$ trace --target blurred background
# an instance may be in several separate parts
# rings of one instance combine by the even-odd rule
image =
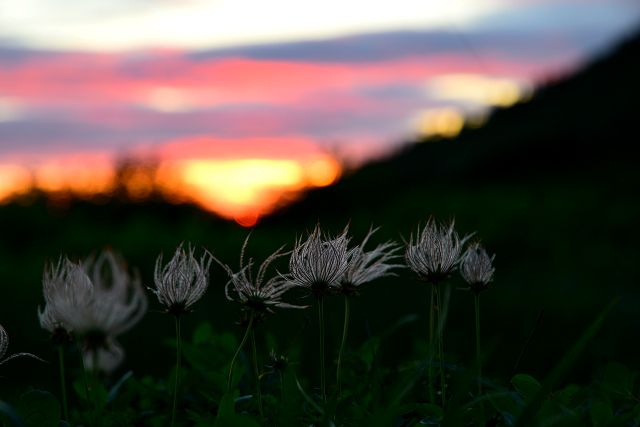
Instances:
[[[182,240],[206,247],[228,263],[236,263],[244,236],[253,228],[249,252],[259,258],[302,235],[317,222],[337,233],[348,223],[357,243],[372,224],[381,227],[376,239],[404,239],[431,215],[442,220],[454,218],[461,234],[474,233],[496,257],[496,282],[483,300],[489,375],[509,374],[528,335],[538,323],[521,369],[542,375],[610,298],[622,297],[600,338],[574,372],[576,380],[588,378],[601,361],[612,359],[637,364],[638,304],[640,300],[637,116],[640,91],[640,3],[634,0],[480,0],[365,2],[319,2],[222,0],[0,1],[0,320],[12,338],[10,352],[29,351],[54,361],[53,352],[37,320],[43,266],[64,253],[78,260],[106,247],[120,251],[151,287],[153,263],[160,251],[169,254]],[[356,343],[410,312],[421,317],[397,333],[386,355],[393,364],[406,359],[426,329],[427,290],[406,270],[397,277],[372,284],[354,307],[353,338]],[[173,327],[152,300],[152,312],[122,339],[128,350],[127,368],[141,374],[165,373],[172,363],[172,351],[165,341]],[[216,330],[235,330],[238,308],[223,299],[224,272],[213,268],[210,293],[184,325],[188,334],[200,321],[209,320]],[[453,361],[468,362],[472,339],[472,299],[466,292],[455,292],[446,343]],[[314,359],[315,322],[312,312],[280,313],[264,325],[285,348],[288,336],[301,336],[304,362]],[[55,383],[47,367],[14,360],[17,375],[4,373],[3,385]],[[334,346],[342,320],[340,300],[328,308]],[[303,325],[309,317],[310,327],[293,335],[289,325]]]

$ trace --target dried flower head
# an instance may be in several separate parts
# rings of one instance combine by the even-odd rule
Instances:
[[[40,361],[44,361],[38,357],[32,354],[28,353],[18,353],[10,355],[5,358],[5,355],[8,349],[9,343],[9,339],[8,334],[2,325],[0,325],[0,365],[1,365],[13,359],[20,357],[30,357]]]
[[[391,269],[403,267],[399,264],[393,264],[392,261],[398,258],[397,252],[399,248],[396,243],[390,241],[380,244],[374,249],[370,251],[365,251],[365,247],[371,237],[378,229],[371,228],[361,244],[353,249],[350,255],[349,265],[340,282],[340,292],[348,295],[357,294],[358,287],[363,284],[385,276],[393,275]]]
[[[464,243],[472,236],[465,236],[462,240],[454,229],[454,220],[448,224],[440,224],[430,218],[422,231],[418,228],[415,238],[411,235],[409,243],[406,248],[405,257],[408,266],[424,280],[433,284],[437,284],[448,277],[455,269],[459,263]]]
[[[335,238],[323,234],[318,224],[305,242],[298,240],[292,252],[289,264],[290,272],[286,278],[293,286],[304,287],[317,296],[325,295],[334,290],[339,288],[341,279],[348,268],[351,252],[348,248],[349,239],[347,237],[348,228]]]
[[[208,287],[209,275],[209,269],[212,258],[206,251],[198,261],[194,255],[194,249],[189,246],[186,251],[181,243],[177,248],[173,257],[163,268],[162,263],[162,254],[157,258],[154,275],[156,289],[152,289],[158,298],[159,302],[167,308],[167,312],[176,315],[180,315],[190,311],[192,305],[202,297]]]
[[[58,262],[46,265],[43,274],[43,294],[45,301],[44,309],[38,309],[39,322],[42,328],[52,333],[53,340],[59,344],[70,340],[71,326],[65,322],[65,313],[72,313],[92,304],[93,294],[93,285],[81,265],[72,262],[66,258],[61,257]]]
[[[470,245],[463,256],[460,267],[460,271],[463,278],[469,285],[472,291],[478,293],[487,288],[492,279],[495,270],[492,265],[495,255],[489,256],[480,243],[477,242]]]
[[[289,252],[283,252],[283,246],[266,258],[260,266],[254,278],[253,269],[253,259],[249,259],[245,266],[245,254],[250,235],[248,235],[241,249],[239,270],[235,273],[228,265],[224,264],[214,257],[213,258],[227,273],[230,279],[225,287],[225,294],[228,300],[240,303],[254,314],[260,315],[266,312],[273,313],[273,308],[306,308],[306,306],[293,305],[282,301],[282,295],[294,286],[279,274],[265,281],[267,270],[274,261],[289,254]]]
[[[62,259],[55,265],[45,268],[43,280],[43,288],[46,306],[39,314],[41,326],[55,335],[61,331],[68,333],[72,332],[82,340],[84,357],[86,366],[91,369],[95,368],[107,372],[114,370],[121,362],[124,356],[124,352],[117,342],[116,337],[129,329],[139,321],[147,310],[147,299],[138,277],[130,275],[122,258],[108,250],[103,252],[96,258],[90,257],[81,264]]]
[[[270,369],[271,372],[277,372],[281,373],[285,372],[289,364],[289,360],[287,356],[283,354],[278,354],[273,348],[269,355],[269,361],[266,367]]]

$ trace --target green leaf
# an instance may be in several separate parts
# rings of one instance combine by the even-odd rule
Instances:
[[[516,427],[525,427],[530,425],[535,422],[537,413],[554,386],[564,377],[584,350],[587,345],[594,337],[601,327],[605,319],[618,300],[616,299],[607,305],[570,349],[556,365],[551,372],[543,382],[539,390],[526,406],[517,420]]]
[[[606,390],[628,396],[632,393],[634,380],[634,376],[630,370],[620,363],[612,362],[606,366],[604,376],[603,385]]]
[[[314,402],[312,398],[307,394],[297,378],[296,376],[296,384],[300,393],[304,398],[310,405],[312,407],[322,415],[324,416],[324,409]]]
[[[593,426],[598,427],[605,426],[609,424],[613,417],[613,411],[610,404],[601,401],[597,401],[593,403],[590,409],[590,414]]]
[[[25,427],[22,421],[16,412],[13,407],[4,402],[5,401],[0,400],[0,414],[3,415],[11,421],[11,425],[15,427]],[[1,417],[0,417],[0,421],[7,421]]]
[[[108,392],[103,384],[97,379],[91,376],[88,376],[86,385],[84,379],[78,380],[73,383],[73,387],[78,397],[91,407],[101,410],[103,409],[107,402],[108,396]]]
[[[123,375],[110,390],[107,397],[107,402],[112,402],[117,397],[119,392],[126,381],[127,382],[133,375],[133,371],[129,371]]]
[[[516,393],[508,391],[503,392],[486,393],[484,397],[488,399],[492,405],[505,419],[510,420],[514,419],[520,412],[522,408],[520,399]]]
[[[427,425],[440,425],[444,415],[442,408],[434,404],[418,404],[415,408],[416,412],[422,417],[420,424]]]
[[[511,383],[518,392],[523,396],[525,400],[530,400],[539,390],[541,386],[539,382],[536,379],[529,375],[523,374],[517,374],[511,379]]]
[[[21,415],[26,427],[57,427],[60,422],[60,405],[56,398],[49,392],[38,390],[32,390],[21,396],[18,406],[18,411]]]
[[[247,415],[236,414],[235,409],[235,403],[237,395],[237,392],[232,392],[228,393],[225,393],[222,398],[219,405],[218,412],[215,422],[214,427],[259,427],[259,423],[251,417]]]
[[[206,322],[202,322],[204,323],[199,324],[195,330],[193,334],[193,343],[197,345],[204,344],[212,342],[215,336],[213,329],[210,323]]]
[[[580,387],[574,384],[570,384],[563,389],[555,393],[554,394],[555,399],[560,405],[571,407],[578,403],[578,394],[583,391]]]

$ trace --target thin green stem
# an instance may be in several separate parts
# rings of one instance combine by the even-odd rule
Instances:
[[[279,373],[280,385],[280,403],[282,406],[282,404],[284,400],[284,373],[281,369],[277,372]]]
[[[482,395],[482,385],[481,362],[481,357],[480,334],[480,296],[476,292],[475,297],[475,322],[476,344],[476,360],[477,368],[478,384],[478,388],[479,396]]]
[[[239,346],[238,347],[232,359],[231,364],[229,370],[227,386],[227,392],[229,392],[231,388],[233,371],[234,366],[237,358],[240,352],[244,346],[247,339],[249,335],[253,325],[253,315],[251,315],[244,335]]]
[[[96,349],[92,351],[92,362],[91,373],[93,378],[96,382],[99,380],[98,367],[98,350]]]
[[[341,364],[346,342],[346,340],[348,333],[349,322],[350,312],[350,302],[349,298],[346,294],[344,297],[344,321],[343,328],[341,345],[339,350],[337,362],[336,379],[336,383],[339,397],[341,388]]]
[[[257,355],[255,335],[253,326],[250,330],[251,340],[252,354],[252,358],[254,371],[254,375],[256,383],[256,388],[258,399],[258,403],[260,415],[263,419],[264,415],[263,410],[262,396],[260,382],[260,375],[258,367]]]
[[[176,365],[174,386],[173,401],[172,411],[171,426],[173,427],[175,423],[177,408],[178,393],[179,387],[181,364],[181,327],[180,316],[176,314],[175,319],[176,341]]]
[[[476,357],[478,388],[478,397],[482,397],[482,383],[481,360],[480,331],[480,297],[479,293],[475,293],[474,297],[475,307],[475,321],[476,343]],[[482,420],[482,424],[484,427],[484,422],[485,414],[484,409],[484,405],[481,401],[480,408]]]
[[[438,354],[440,365],[441,398],[443,407],[445,406],[446,398],[446,389],[444,355],[443,332],[443,325],[442,300],[441,284],[436,284],[436,306],[437,322]]]
[[[59,370],[60,376],[60,381],[63,409],[64,420],[69,421],[68,403],[67,398],[66,383],[65,372],[64,353],[64,349],[63,345],[59,345],[58,348]]]
[[[322,296],[317,296],[318,307],[320,343],[320,353],[321,395],[323,402],[326,402],[326,381],[325,358],[325,343],[324,320],[324,305]]]
[[[81,348],[79,348],[79,353],[81,361],[82,368],[83,374],[83,380],[85,388],[86,398],[87,402],[91,408],[90,413],[90,425],[95,427],[95,407],[93,403],[93,399],[92,399],[88,381],[87,378],[87,371],[84,360],[84,356]]]
[[[431,284],[430,289],[431,294],[430,303],[429,322],[428,363],[428,383],[430,399],[431,403],[436,404],[435,394],[435,390],[433,382],[433,369],[434,347],[434,328],[435,294],[435,286]]]

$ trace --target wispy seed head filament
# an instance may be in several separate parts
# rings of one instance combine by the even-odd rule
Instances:
[[[190,246],[185,250],[180,243],[170,261],[164,267],[162,254],[156,260],[154,275],[155,289],[152,289],[161,304],[165,306],[169,314],[180,315],[190,311],[192,306],[202,297],[207,289],[209,280],[209,270],[212,259],[210,255],[205,252],[198,261],[194,254],[194,249]]]
[[[317,296],[326,295],[340,287],[340,281],[349,267],[351,252],[348,248],[347,227],[338,237],[331,237],[322,233],[318,224],[305,241],[298,240],[292,252],[289,264],[290,272],[287,278],[292,285],[308,289],[311,293]]]

